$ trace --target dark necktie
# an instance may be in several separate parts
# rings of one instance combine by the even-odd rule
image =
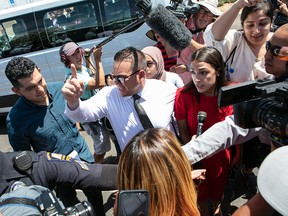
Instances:
[[[136,94],[137,95],[133,95],[134,102],[134,106],[137,113],[140,121],[144,129],[154,128],[153,127],[153,126],[143,107],[140,105],[139,100],[141,98],[140,96]]]

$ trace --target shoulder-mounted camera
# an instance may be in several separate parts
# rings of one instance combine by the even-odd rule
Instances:
[[[237,125],[243,128],[250,128],[261,127],[265,128],[272,133],[270,137],[274,145],[278,146],[287,145],[288,143],[288,80],[277,83],[273,80],[260,80],[256,81],[250,81],[231,86],[226,86],[221,88],[219,93],[218,102],[219,107],[225,106],[233,104],[234,110],[234,118]]]

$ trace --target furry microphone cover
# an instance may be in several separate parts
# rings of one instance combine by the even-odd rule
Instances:
[[[192,34],[191,33],[188,29],[173,13],[160,4],[158,4],[156,8],[152,8],[149,14],[147,15],[146,20],[147,25],[153,29],[162,38],[169,43],[171,47],[172,47],[178,51],[180,51],[184,49],[189,46],[192,38]]]

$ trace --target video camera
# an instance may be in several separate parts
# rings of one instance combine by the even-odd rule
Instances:
[[[250,81],[231,86],[225,86],[220,89],[218,100],[218,106],[221,107],[234,104],[234,117],[236,125],[237,125],[243,128],[250,128],[261,127],[265,128],[272,133],[270,137],[274,145],[278,147],[288,144],[288,80],[277,83],[273,80],[260,80],[256,81]]]
[[[49,191],[44,192],[38,197],[35,200],[39,210],[42,214],[44,216],[65,216],[63,215],[72,216],[95,216],[94,210],[93,209],[89,202],[85,201],[82,202],[70,207],[66,208],[64,207],[62,202],[49,190]]]
[[[192,3],[189,5],[184,5],[186,4],[182,1],[184,0],[171,0],[170,2],[171,6],[168,6],[167,9],[169,9],[176,17],[181,18],[188,18],[192,15],[197,13],[200,9],[200,5],[196,3]]]
[[[166,8],[172,12],[176,17],[181,18],[187,18],[194,14],[198,12],[200,8],[200,5],[196,3],[191,3],[191,5],[184,5],[186,4],[182,1],[184,0],[170,0],[170,2],[171,6],[167,6]],[[151,9],[152,5],[151,0],[137,0],[136,5],[144,14],[148,14]]]

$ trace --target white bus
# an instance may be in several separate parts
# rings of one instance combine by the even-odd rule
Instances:
[[[4,113],[8,111],[15,102],[17,97],[11,90],[12,86],[5,75],[5,68],[9,60],[15,56],[24,56],[34,61],[40,68],[47,82],[52,81],[63,81],[65,73],[64,65],[60,62],[59,52],[60,46],[68,41],[74,41],[84,48],[91,48],[107,38],[115,38],[103,46],[103,51],[102,60],[104,68],[106,74],[111,72],[114,54],[125,47],[132,46],[142,49],[144,47],[156,43],[146,37],[145,33],[150,29],[143,21],[121,34],[116,34],[122,29],[129,24],[137,22],[143,13],[137,8],[135,0],[48,0],[44,0],[25,5],[14,7],[0,11],[0,113]],[[153,6],[160,4],[167,5],[167,0],[151,0]],[[110,36],[115,34],[119,36],[116,37]]]

